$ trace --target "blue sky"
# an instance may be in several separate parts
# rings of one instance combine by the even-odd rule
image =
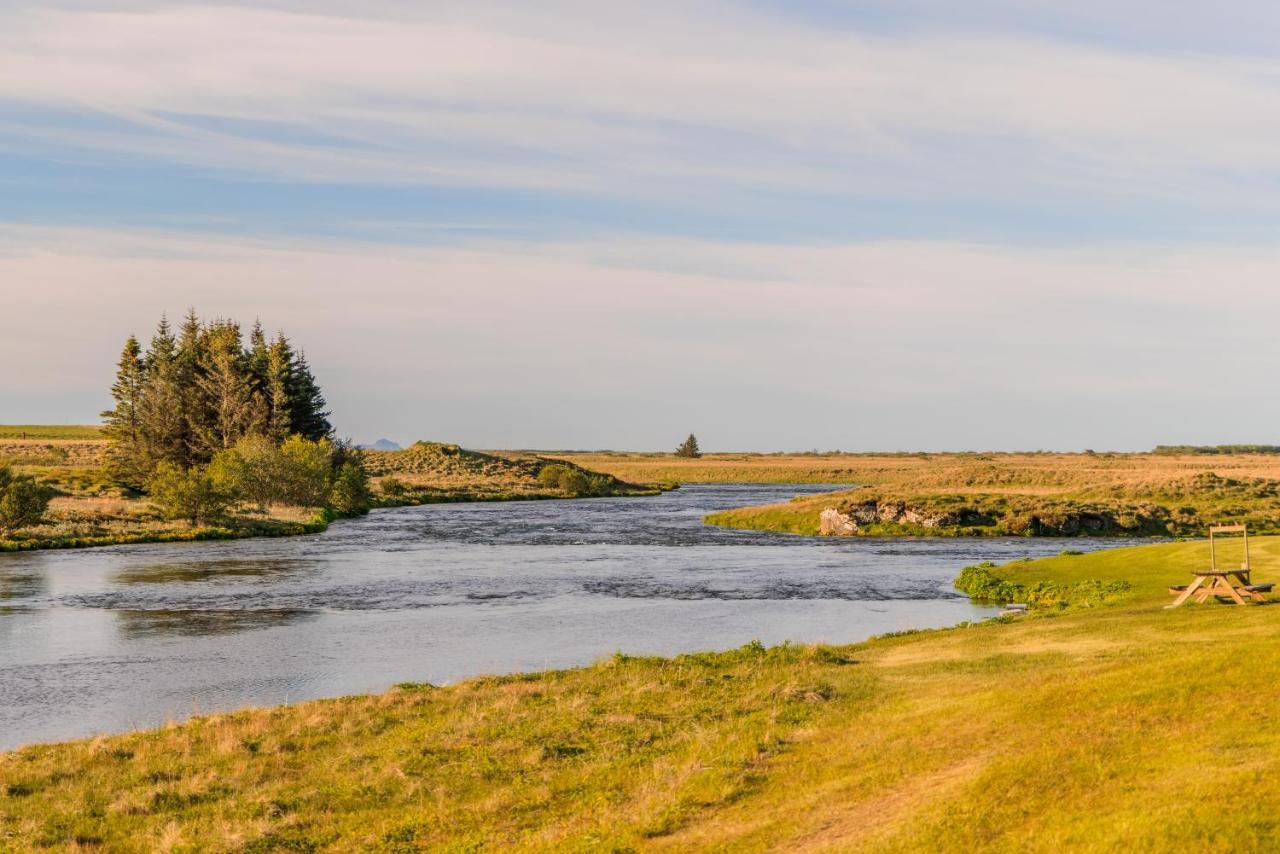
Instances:
[[[1143,448],[1159,442],[1275,441],[1280,406],[1265,392],[1279,355],[1270,321],[1279,307],[1280,9],[1262,2],[888,2],[420,3],[18,2],[0,8],[0,299],[17,324],[0,348],[0,422],[89,421],[101,407],[120,339],[186,307],[287,327],[316,363],[343,432],[361,439],[433,437],[480,446],[665,448],[693,428],[707,447],[733,449]]]

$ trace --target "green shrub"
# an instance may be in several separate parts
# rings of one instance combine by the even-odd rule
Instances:
[[[8,534],[19,528],[37,524],[41,521],[51,498],[51,491],[29,476],[15,473],[8,464],[0,464],[0,534]]]
[[[1001,578],[991,571],[997,567],[994,563],[987,563],[963,568],[955,582],[955,587],[975,600],[1000,603],[1024,602],[1032,609],[1065,608],[1075,606],[1085,607],[1117,598],[1128,592],[1131,586],[1127,581],[1119,580],[1104,583],[1096,580],[1085,580],[1069,585],[1043,581],[1028,587]]]
[[[216,481],[207,470],[199,467],[187,470],[168,462],[162,462],[156,468],[147,485],[150,500],[164,517],[170,519],[187,519],[193,526],[223,517],[230,506],[235,503],[238,497]]]
[[[556,489],[560,488],[560,483],[561,477],[569,471],[567,467],[562,465],[551,464],[543,467],[538,473],[537,478],[540,484]]]
[[[558,464],[547,464],[540,470],[537,477],[540,484],[562,491],[573,497],[607,496],[617,494],[619,484],[617,480],[607,475],[590,473],[580,469]]]
[[[333,443],[326,439],[310,440],[294,435],[286,439],[279,448],[281,462],[279,500],[283,503],[301,506],[324,506],[328,496],[334,451]]]
[[[385,496],[391,498],[396,498],[403,497],[408,491],[408,486],[402,481],[393,477],[386,477],[379,482],[378,487],[380,492]]]
[[[208,468],[209,475],[220,489],[254,505],[264,513],[268,506],[280,500],[282,484],[284,480],[283,462],[278,446],[264,435],[242,438],[234,447],[220,452],[215,455]]]
[[[372,496],[369,486],[367,474],[357,461],[351,460],[341,464],[334,473],[332,484],[329,491],[328,506],[340,515],[354,515],[368,511],[372,502]]]

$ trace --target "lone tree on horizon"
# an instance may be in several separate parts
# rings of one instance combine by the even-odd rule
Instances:
[[[687,438],[675,451],[676,456],[688,458],[698,458],[702,455],[695,435],[691,433]]]

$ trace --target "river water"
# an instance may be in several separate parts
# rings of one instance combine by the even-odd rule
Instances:
[[[708,527],[700,519],[713,510],[782,500],[832,487],[785,485],[704,484],[643,498],[440,505],[379,511],[313,536],[0,555],[0,748],[152,726],[199,713],[384,689],[399,681],[447,682],[474,675],[573,666],[616,652],[658,654],[735,647],[751,640],[849,643],[888,631],[940,626],[989,616],[994,610],[973,605],[949,586],[958,569],[970,563],[1116,545],[1098,540],[816,539]]]

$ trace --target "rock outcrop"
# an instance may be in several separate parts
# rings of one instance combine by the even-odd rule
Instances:
[[[850,536],[857,532],[858,526],[849,516],[840,512],[837,508],[829,507],[821,511],[820,518],[820,536]]]
[[[865,533],[868,527],[876,525],[943,531],[960,529],[969,534],[1032,536],[1067,536],[1168,535],[1171,516],[1166,508],[1147,502],[1124,503],[1116,502],[1101,503],[1066,499],[1010,500],[999,497],[971,497],[966,500],[947,496],[915,502],[898,498],[870,496],[856,503],[850,502],[822,509],[819,520],[819,534],[826,536],[849,536]]]

